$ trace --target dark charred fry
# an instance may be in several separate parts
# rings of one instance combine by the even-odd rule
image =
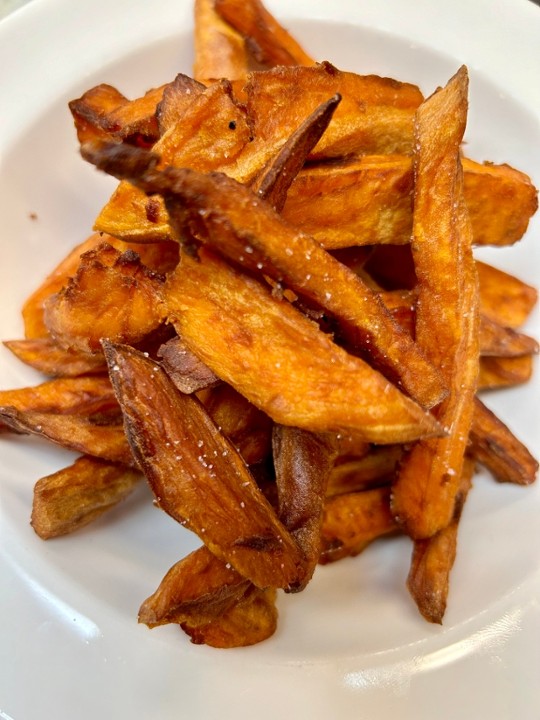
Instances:
[[[279,517],[298,544],[306,559],[305,576],[301,578],[297,591],[303,589],[311,578],[317,564],[321,550],[321,532],[324,501],[329,475],[337,453],[336,443],[328,436],[317,435],[300,429],[276,425],[273,432],[273,454],[278,496]]]
[[[520,485],[529,485],[535,481],[538,470],[538,462],[502,421],[476,397],[474,415],[470,435],[469,453],[492,474],[495,479],[500,482],[508,482]]]
[[[303,561],[295,544],[256,485],[245,464],[233,446],[219,431],[195,396],[180,393],[167,376],[152,360],[131,348],[104,343],[112,381],[124,414],[125,429],[135,456],[146,476],[158,503],[168,514],[196,533],[214,554],[261,588],[295,586]]]
[[[88,525],[128,496],[142,477],[141,473],[133,469],[85,456],[78,459],[72,465],[39,480],[35,486],[31,522],[34,531],[44,540],[68,534]]]
[[[453,517],[449,525],[430,538],[415,541],[410,569],[407,581],[407,586],[422,616],[430,622],[441,624],[446,610],[449,585],[450,573],[455,561],[457,546],[458,527],[463,507],[472,482],[472,477],[474,470],[474,462],[466,460],[463,466]]]
[[[376,539],[397,531],[398,526],[390,510],[390,488],[384,487],[353,493],[349,493],[337,495],[328,499],[325,504],[322,531],[322,547],[319,563],[326,564],[351,556],[357,555]]]

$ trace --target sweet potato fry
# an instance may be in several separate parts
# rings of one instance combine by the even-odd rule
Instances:
[[[239,273],[208,251],[201,249],[198,261],[184,254],[179,270],[169,277],[164,298],[172,321],[191,350],[220,377],[279,423],[303,428],[317,432],[353,430],[360,438],[375,442],[396,442],[439,431],[433,419],[360,359],[347,354],[285,300],[276,299],[264,285]]]
[[[51,413],[39,411],[21,411],[9,406],[0,406],[0,423],[4,423],[16,432],[35,435],[79,453],[127,466],[134,467],[134,461],[119,417],[115,414],[102,417],[98,415],[88,417],[71,414],[56,415]]]
[[[467,458],[463,465],[462,473],[456,498],[453,517],[448,525],[430,538],[414,541],[414,545],[410,570],[407,580],[407,586],[422,616],[430,622],[441,624],[446,610],[449,585],[450,573],[455,561],[457,546],[458,527],[462,511],[467,495],[472,484],[472,477],[474,470],[474,462]]]
[[[194,98],[203,93],[206,86],[185,74],[179,73],[172,82],[165,86],[162,97],[156,108],[156,117],[158,125],[160,138],[178,122],[179,117],[183,115],[188,109]]]
[[[218,617],[226,611],[246,593],[251,583],[232,568],[214,555],[203,545],[172,566],[166,574],[155,592],[143,602],[139,610],[139,621],[151,628],[170,623],[180,623],[189,619],[194,620],[199,619],[207,622]]]
[[[536,303],[538,298],[538,293],[536,289],[512,275],[484,262],[477,261],[476,265],[478,274],[480,290],[480,309],[483,314],[504,326],[512,328],[518,328],[525,322]]]
[[[244,40],[240,33],[222,19],[216,11],[214,0],[194,0],[194,54],[193,75],[195,79],[203,83],[208,84],[221,78],[226,78],[232,81],[245,78],[249,65],[249,57]]]
[[[64,349],[50,338],[44,337],[41,338],[3,341],[4,346],[10,350],[20,361],[46,375],[52,377],[73,377],[84,375],[106,373],[107,368],[103,357]]]
[[[259,0],[215,0],[214,5],[219,16],[238,32],[244,38],[251,53],[259,63],[269,66],[304,65],[313,65],[314,61],[299,44],[268,11]]]
[[[294,542],[258,488],[242,459],[233,446],[219,431],[200,403],[193,396],[180,393],[167,376],[152,360],[131,348],[103,343],[113,382],[123,412],[126,431],[135,456],[146,476],[158,503],[168,514],[196,533],[213,553],[259,587],[294,587],[301,569],[302,558]]]
[[[96,248],[83,254],[76,274],[61,291],[45,300],[45,323],[52,337],[64,347],[87,353],[101,352],[100,340],[103,336],[115,341],[138,342],[157,328],[163,319],[160,308],[160,291],[163,281],[161,276],[147,269],[140,261],[139,256],[131,251],[121,253],[110,245],[104,243]]]
[[[538,462],[502,421],[476,397],[473,420],[469,439],[470,443],[469,452],[479,463],[486,467],[496,480],[500,482],[508,482],[521,485],[529,485],[535,481],[538,470]]]
[[[0,406],[13,408],[22,412],[32,411],[60,415],[66,414],[85,415],[104,413],[119,412],[119,407],[108,376],[83,376],[72,378],[59,378],[45,382],[35,386],[12,390],[6,390],[0,391]]]
[[[527,355],[537,354],[539,349],[537,341],[533,338],[507,327],[504,327],[497,323],[488,316],[481,314],[480,318],[479,339],[481,355],[485,357],[516,357]]]
[[[205,175],[189,169],[170,168],[162,172],[154,170],[157,159],[154,153],[107,145],[84,147],[85,157],[102,169],[119,177],[128,177],[149,192],[159,191],[164,197],[171,221],[179,236],[184,230],[186,208],[197,214],[197,221],[205,223],[203,239],[227,257],[256,273],[267,275],[314,302],[336,318],[349,346],[362,349],[376,367],[424,407],[431,407],[439,403],[447,391],[437,370],[425,358],[408,335],[392,318],[377,295],[366,286],[357,275],[326,252],[314,239],[282,221],[280,217],[268,204],[257,199],[249,189],[223,174]]]
[[[298,544],[306,558],[304,577],[300,578],[299,589],[303,589],[307,585],[313,574],[321,552],[321,532],[324,502],[329,475],[337,453],[336,445],[329,436],[311,433],[297,428],[275,425],[272,438],[274,463],[278,496],[279,517]]]
[[[282,215],[290,222],[317,239],[328,249],[357,245],[385,243],[394,244],[410,242],[412,228],[412,209],[413,175],[411,158],[405,155],[362,156],[333,164],[314,164],[302,170],[291,186]],[[480,164],[465,158],[462,162],[464,172],[465,198],[473,230],[473,242],[478,245],[511,245],[524,235],[530,218],[537,209],[537,193],[528,176],[506,165]]]
[[[81,97],[70,102],[69,107],[74,121],[78,139],[80,143],[101,138],[112,138],[112,134],[108,116],[111,111],[127,103],[128,99],[114,87],[108,84],[102,83],[86,91]]]
[[[172,165],[195,168],[205,172],[229,166],[252,136],[244,112],[232,99],[230,83],[224,81],[212,85],[196,96],[184,112],[154,146],[154,151],[159,152],[163,166]],[[159,197],[147,197],[146,193],[122,181],[95,221],[95,229],[112,235],[125,241],[142,242],[168,241],[171,237],[167,214]]]
[[[322,547],[319,563],[325,564],[360,554],[373,540],[397,531],[398,526],[390,510],[390,488],[383,487],[360,492],[340,494],[329,498],[325,504],[322,531]]]
[[[93,457],[84,456],[79,458],[71,465],[38,481],[35,486],[31,519],[31,524],[35,532],[44,540],[70,533],[88,525],[128,496],[142,477],[141,473],[133,469],[103,461]]]
[[[219,378],[192,353],[180,337],[176,336],[160,347],[158,353],[162,366],[178,389],[182,392],[188,394],[214,386],[220,382]]]
[[[433,363],[442,370],[451,392],[434,413],[448,433],[444,438],[420,440],[403,461],[392,493],[392,509],[400,525],[415,539],[429,537],[448,525],[453,514],[472,417],[478,374],[478,286],[471,246],[471,230],[464,204],[459,149],[466,123],[468,78],[463,66],[443,89],[431,96],[419,109],[416,120],[417,134],[414,228],[412,247],[418,279],[418,300],[416,314],[416,339]]]
[[[532,376],[533,366],[533,355],[528,354],[514,357],[484,357],[480,358],[478,385],[478,390],[492,390],[501,388],[510,387],[528,382]]]
[[[244,597],[221,615],[207,623],[195,623],[191,620],[187,620],[181,624],[182,629],[190,636],[192,642],[196,644],[203,644],[219,648],[243,647],[258,643],[273,635],[277,626],[276,590],[272,588],[264,589],[259,589],[251,585]]]

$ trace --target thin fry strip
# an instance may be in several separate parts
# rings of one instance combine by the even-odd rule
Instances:
[[[446,610],[449,587],[450,574],[456,558],[458,529],[463,507],[467,496],[472,484],[472,478],[474,470],[474,462],[467,458],[464,464],[456,498],[453,517],[448,525],[430,538],[414,541],[411,565],[407,580],[407,586],[422,616],[430,622],[441,624]]]
[[[91,374],[105,374],[107,369],[105,362],[101,356],[78,352],[62,348],[51,338],[45,337],[41,338],[31,338],[20,340],[3,341],[4,346],[12,352],[20,361],[46,375],[52,377],[74,377]]]
[[[124,414],[125,429],[135,456],[147,479],[159,505],[171,516],[197,534],[213,553],[259,587],[294,587],[303,561],[296,545],[258,488],[242,459],[230,442],[221,434],[198,400],[177,390],[164,371],[150,359],[131,348],[104,343],[104,350],[109,364],[112,381]]]
[[[500,482],[508,482],[521,485],[528,485],[534,482],[537,475],[539,464],[529,451],[500,419],[476,397],[473,421],[470,434],[470,445],[469,452],[479,463],[486,467],[496,480]]]
[[[412,246],[419,283],[416,317],[416,339],[429,357],[442,371],[450,389],[450,395],[434,413],[449,434],[439,439],[419,441],[404,460],[393,488],[392,507],[398,521],[414,539],[429,537],[448,525],[453,514],[472,417],[478,374],[478,286],[471,246],[471,231],[463,201],[462,172],[459,160],[459,149],[466,122],[468,78],[464,66],[449,82],[445,89],[438,91],[422,105],[417,114],[417,138],[414,231]]]
[[[325,494],[329,476],[336,454],[336,447],[330,438],[295,428],[275,425],[273,433],[273,454],[278,495],[279,517],[290,532],[304,553],[306,560],[304,577],[300,579],[300,589],[304,588],[311,578],[317,564],[321,550],[321,532]]]
[[[73,378],[58,378],[34,386],[11,390],[0,391],[0,406],[10,406],[22,412],[35,411],[44,413],[89,415],[111,411],[119,411],[119,407],[108,376],[84,376]]]

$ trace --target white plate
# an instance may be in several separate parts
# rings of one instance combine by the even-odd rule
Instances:
[[[18,720],[124,719],[153,720],[293,717],[386,720],[476,718],[533,720],[539,716],[540,489],[500,486],[484,475],[477,479],[464,513],[445,626],[431,626],[419,618],[404,587],[411,547],[405,539],[372,547],[363,556],[320,569],[304,594],[280,599],[280,627],[273,639],[252,648],[224,651],[195,646],[174,626],[151,631],[135,622],[139,604],[157,585],[167,568],[196,544],[194,538],[153,507],[145,487],[110,516],[74,536],[43,543],[28,525],[33,481],[67,463],[71,456],[30,438],[1,439],[0,498],[0,718]],[[191,69],[191,0],[37,0],[0,23],[0,144],[2,152],[0,179],[0,338],[21,337],[20,305],[25,297],[73,244],[83,239],[114,183],[80,161],[66,102],[97,82],[109,82],[132,96]],[[540,186],[540,52],[540,9],[526,0],[415,0],[299,0],[268,0],[268,5],[314,55],[346,69],[389,75],[420,84],[427,94],[444,83],[463,62],[471,72],[471,112],[467,136],[469,157],[509,163],[529,173]],[[539,456],[540,396],[538,379],[526,387],[489,396],[489,403]],[[539,279],[540,228],[536,219],[520,245],[485,255],[534,285]],[[0,349],[1,388],[37,383],[38,377]],[[540,336],[537,314],[527,328]]]

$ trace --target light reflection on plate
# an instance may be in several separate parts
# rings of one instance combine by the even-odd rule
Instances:
[[[28,438],[0,442],[1,718],[272,718],[279,714],[315,718],[532,718],[540,698],[531,669],[538,666],[540,509],[539,490],[500,486],[480,475],[466,506],[445,626],[433,628],[418,617],[404,587],[411,547],[404,538],[382,543],[355,559],[320,569],[304,594],[280,598],[280,626],[275,638],[257,647],[224,652],[194,646],[173,626],[150,631],[135,622],[139,603],[153,590],[168,567],[196,545],[196,540],[152,506],[146,488],[85,532],[43,544],[27,525],[34,480],[66,464],[70,455]],[[0,336],[4,339],[21,336],[20,302],[75,242],[82,240],[114,183],[81,162],[65,102],[98,82],[109,82],[130,96],[170,79],[180,70],[190,73],[192,49],[188,3],[155,2],[151,13],[145,2],[120,2],[112,9],[102,0],[74,11],[66,0],[39,0],[0,25],[0,63],[13,47],[22,48],[6,82],[0,84],[6,132],[0,135]],[[477,160],[507,162],[531,174],[540,186],[539,94],[525,94],[523,72],[537,78],[510,46],[522,43],[524,59],[532,20],[525,0],[500,4],[529,28],[519,41],[508,37],[504,72],[497,53],[482,59],[465,19],[487,3],[432,4],[301,1],[293,9],[283,0],[267,3],[312,53],[343,68],[377,73],[419,83],[426,94],[445,82],[462,62],[471,63],[471,111],[466,154]],[[539,384],[489,396],[488,403],[539,456]],[[519,247],[483,252],[482,256],[532,283],[538,282],[540,232],[537,218]],[[1,387],[26,385],[38,381],[35,375],[1,351]],[[438,29],[426,20],[435,5],[446,16]],[[508,86],[509,63],[521,79]],[[538,313],[527,330],[539,336]],[[453,22],[459,46],[447,39]],[[403,33],[395,18],[403,13]]]

